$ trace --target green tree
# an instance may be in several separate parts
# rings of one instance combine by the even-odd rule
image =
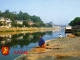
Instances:
[[[23,25],[21,24],[17,24],[17,27],[23,27]]]
[[[33,24],[32,27],[37,27],[36,24]]]
[[[10,13],[9,10],[4,10],[6,11],[2,13],[2,16],[5,17],[9,18],[10,15],[8,14]]]
[[[23,21],[23,25],[27,27],[29,26],[27,22],[28,21]]]
[[[9,12],[8,8],[6,11],[5,9],[5,13],[9,13]]]
[[[69,25],[74,26],[75,25],[73,21],[72,20],[69,24]]]
[[[26,20],[31,19],[35,24],[32,25],[32,27],[45,27],[46,26],[43,22],[40,17],[35,15],[31,16],[27,13],[23,13],[21,10],[19,13],[11,12],[7,9],[7,10],[4,11],[6,12],[1,12],[0,10],[0,16],[8,18],[10,18],[10,19],[12,22],[12,26],[17,26],[16,22],[14,21],[19,20]],[[23,26],[24,24],[26,27],[30,27],[29,26],[27,22],[23,22]]]
[[[50,23],[45,24],[48,26],[46,27],[52,27],[52,24]]]
[[[77,17],[68,24],[72,26],[79,25],[80,25],[80,17]]]
[[[42,22],[40,17],[34,15],[29,18],[34,22]]]
[[[0,10],[0,16],[2,16],[2,12]]]
[[[2,26],[3,25],[0,21],[0,26]]]
[[[23,16],[23,20],[27,20],[30,19],[30,15],[28,13],[24,13]]]
[[[19,15],[19,20],[23,20],[23,12],[21,10],[18,15]]]

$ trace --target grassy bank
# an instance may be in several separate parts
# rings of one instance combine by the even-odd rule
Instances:
[[[27,31],[35,31],[48,30],[52,30],[52,28],[0,28],[0,32],[14,32]]]

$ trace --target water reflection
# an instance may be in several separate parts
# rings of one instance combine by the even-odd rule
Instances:
[[[22,49],[24,46],[27,46],[31,43],[35,43],[39,41],[38,35],[39,37],[39,35],[44,36],[46,33],[51,34],[53,32],[44,32],[40,33],[42,32],[38,32],[36,33],[28,33],[22,34],[24,33],[19,34],[9,35],[10,34],[4,35],[0,35],[0,48],[1,50],[1,46],[7,46],[17,48],[18,44]]]
[[[3,43],[3,46],[6,42],[7,43],[11,42],[11,35],[7,34],[8,35],[0,35],[0,41],[2,45]]]
[[[45,34],[52,36],[53,32],[54,31],[49,31]]]

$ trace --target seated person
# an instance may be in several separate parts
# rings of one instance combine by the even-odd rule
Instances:
[[[38,43],[39,45],[39,47],[48,49],[55,48],[53,47],[57,46],[59,45],[49,46],[49,43],[47,41],[47,45],[44,40],[40,35],[39,37],[40,39]]]
[[[39,43],[39,47],[45,48],[46,47],[44,39],[40,36],[39,35],[39,39],[40,39],[38,43]]]
[[[59,38],[62,38],[63,37],[60,33],[59,36]]]

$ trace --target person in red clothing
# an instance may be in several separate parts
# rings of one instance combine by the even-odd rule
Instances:
[[[40,36],[39,35],[39,39],[40,39],[38,43],[39,43],[39,47],[45,48],[46,47],[44,39]]]

